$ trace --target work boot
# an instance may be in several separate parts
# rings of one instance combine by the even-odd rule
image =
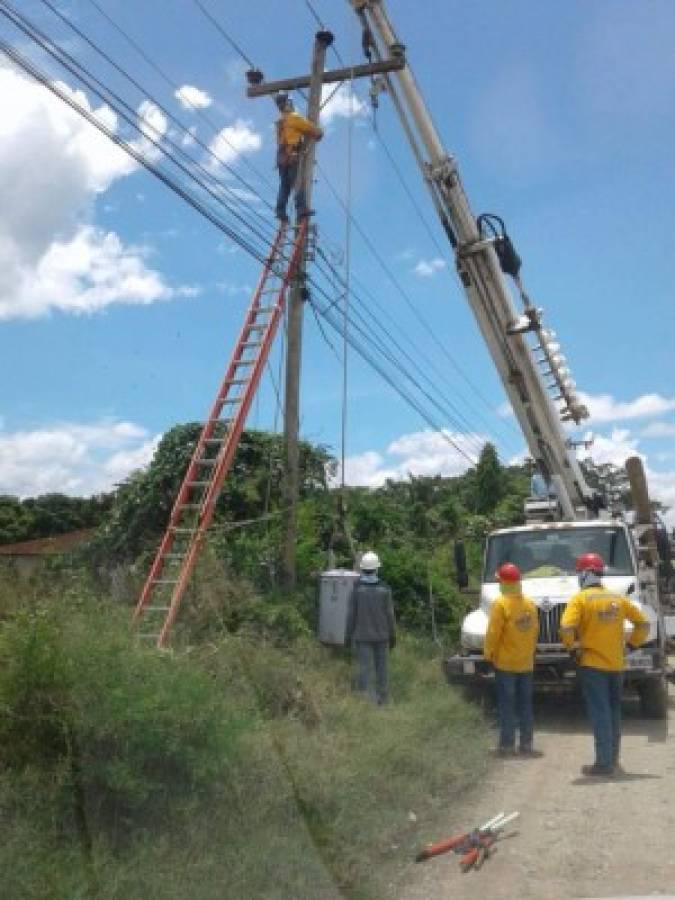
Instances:
[[[505,758],[510,758],[515,756],[516,752],[515,747],[509,746],[500,746],[496,748],[495,753],[498,757]]]
[[[610,776],[614,774],[614,767],[610,765],[604,765],[596,763],[590,765],[584,765],[581,770],[583,775],[588,776]]]
[[[524,756],[530,758],[539,758],[543,756],[542,752],[533,748],[532,744],[524,744],[520,745],[518,751],[519,755]]]

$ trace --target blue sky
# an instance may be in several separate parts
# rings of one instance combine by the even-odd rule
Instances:
[[[667,0],[593,0],[560,4],[530,0],[410,3],[388,0],[391,16],[447,149],[456,157],[473,211],[502,214],[524,262],[522,279],[549,326],[556,330],[574,377],[592,412],[593,456],[600,461],[621,462],[630,452],[644,453],[655,494],[675,505],[674,225],[675,127],[675,6]],[[5,386],[0,403],[0,492],[25,495],[54,490],[85,494],[108,487],[148,460],[159,436],[173,424],[203,417],[228,359],[259,268],[257,263],[37,85],[0,63],[0,185],[5,201],[0,233],[0,377]],[[363,83],[351,104],[346,88],[328,105],[314,204],[321,245],[339,269],[344,261],[346,218],[332,191],[347,199],[350,142],[352,214],[387,268],[386,273],[356,229],[351,232],[351,273],[366,290],[365,302],[427,374],[450,414],[432,408],[433,418],[471,458],[483,440],[495,441],[504,461],[523,453],[523,442],[504,406],[504,394],[454,273],[452,258],[387,96],[381,97],[374,133]],[[143,86],[145,93],[132,89],[38,0],[24,0],[19,8],[120,94],[165,140],[179,141],[204,166],[214,163],[149,101],[157,101],[229,163],[268,201],[274,197],[272,102],[245,99],[244,64],[190,0],[96,0],[184,91],[180,98],[86,0],[59,0],[57,7]],[[458,473],[469,464],[355,354],[350,351],[347,432],[348,481],[372,485],[408,473]],[[278,2],[202,0],[269,79],[307,71],[316,24],[303,0]],[[307,309],[303,366],[302,433],[340,451],[342,371],[338,336],[330,348]],[[314,0],[344,60],[361,61],[360,34],[347,0]],[[0,35],[75,90],[82,86],[40,54],[3,19]],[[269,429],[279,419],[272,380],[266,376],[248,424]],[[124,137],[126,129],[89,91],[79,98]],[[215,172],[231,190],[238,183],[222,168]],[[152,154],[152,145],[136,134],[136,147]],[[404,189],[391,165],[385,146],[404,178]],[[196,104],[216,127],[216,132],[194,111]]]

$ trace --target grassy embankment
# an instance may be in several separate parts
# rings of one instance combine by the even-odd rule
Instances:
[[[265,632],[233,635],[222,631],[169,654],[140,648],[130,639],[128,610],[93,595],[75,581],[66,590],[54,582],[24,589],[6,580],[0,586],[0,865],[3,897],[72,900],[79,898],[193,898],[197,899],[381,898],[422,842],[441,836],[452,821],[452,803],[484,770],[489,735],[479,713],[442,682],[439,660],[428,646],[404,637],[392,655],[392,704],[382,709],[350,693],[350,661],[304,637],[281,647]]]

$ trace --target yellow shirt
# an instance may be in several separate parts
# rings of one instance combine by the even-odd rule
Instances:
[[[539,628],[537,607],[532,600],[519,593],[506,595],[500,594],[491,606],[483,653],[485,659],[493,664],[498,669],[510,672],[531,672],[534,667],[534,658]]]
[[[629,620],[635,626],[629,640],[633,649],[643,643],[648,636],[649,626],[647,618],[627,597],[613,593],[602,586],[585,588],[575,594],[567,604],[561,621],[560,636],[563,643],[569,648],[577,640],[581,647],[580,665],[611,671],[621,671],[624,664],[624,621]]]
[[[283,113],[280,119],[276,122],[277,130],[277,141],[279,145],[288,148],[297,148],[300,142],[305,135],[309,135],[315,138],[322,136],[322,131],[306,118],[295,111]]]

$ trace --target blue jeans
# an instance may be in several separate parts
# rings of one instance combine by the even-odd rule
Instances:
[[[604,766],[612,766],[618,763],[620,746],[621,716],[622,672],[609,671],[583,666],[578,669],[587,712],[593,731],[595,743],[595,763]]]
[[[278,218],[286,218],[287,214],[287,206],[290,195],[294,188],[296,189],[295,198],[296,211],[300,214],[306,211],[306,202],[302,186],[298,184],[299,162],[295,162],[284,166],[279,166],[279,176],[280,180],[276,206],[276,214]]]
[[[499,741],[500,748],[511,749],[515,747],[516,723],[520,726],[520,747],[531,747],[533,738],[533,709],[532,705],[533,683],[533,672],[517,673],[495,669],[497,690],[500,734]]]
[[[388,691],[388,643],[379,641],[374,642],[356,642],[358,665],[358,673],[357,686],[360,691],[367,692],[369,688],[371,665],[371,659],[375,670],[375,693],[378,704],[386,703]]]

